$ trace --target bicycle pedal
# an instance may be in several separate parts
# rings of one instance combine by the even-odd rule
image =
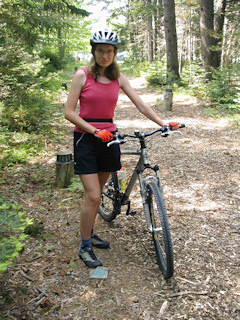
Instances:
[[[128,215],[135,216],[137,212],[136,210],[132,210],[126,213],[126,215]]]

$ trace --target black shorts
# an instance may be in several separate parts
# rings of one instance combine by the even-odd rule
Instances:
[[[85,133],[74,132],[74,173],[78,175],[85,174],[91,174],[101,172],[111,172],[115,171],[120,170],[121,166],[120,157],[120,149],[119,145],[115,144],[107,148],[107,143],[102,141],[91,134]]]

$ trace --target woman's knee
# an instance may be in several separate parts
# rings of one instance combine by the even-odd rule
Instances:
[[[95,206],[99,206],[100,202],[101,196],[100,192],[88,192],[86,193],[85,194],[85,201],[88,205]]]
[[[94,207],[98,206],[100,202],[101,192],[100,187],[98,174],[90,174],[88,175],[81,175],[81,179],[84,187],[85,197],[85,204],[89,206]]]

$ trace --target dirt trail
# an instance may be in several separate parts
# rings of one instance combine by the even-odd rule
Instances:
[[[8,278],[2,279],[5,288],[9,289],[14,300],[1,308],[7,319],[126,320],[155,320],[162,319],[171,320],[184,319],[188,320],[213,319],[239,319],[240,280],[239,275],[239,215],[240,185],[239,132],[225,120],[205,117],[196,101],[183,101],[179,99],[174,101],[173,112],[160,113],[165,120],[177,120],[187,125],[181,134],[152,140],[150,144],[151,163],[159,163],[169,217],[174,249],[175,271],[173,278],[167,282],[163,279],[156,264],[154,251],[145,227],[141,206],[141,200],[137,192],[133,192],[132,205],[139,213],[134,217],[128,217],[123,213],[110,224],[105,223],[98,216],[95,229],[97,233],[110,241],[112,247],[108,250],[95,249],[96,254],[108,270],[108,278],[104,280],[90,279],[88,270],[79,259],[77,254],[79,243],[79,193],[82,199],[82,193],[77,191],[49,189],[40,184],[35,184],[31,198],[25,196],[27,190],[33,188],[31,174],[19,200],[36,221],[42,221],[44,228],[44,235],[37,238],[29,237],[27,244],[16,265],[9,267]],[[141,115],[125,96],[120,95],[115,120],[120,132],[126,131],[130,132],[137,128],[148,131],[156,126]],[[145,101],[149,102],[158,113],[157,104],[161,104],[162,96],[157,96],[147,89],[140,80],[132,84]],[[47,161],[32,167],[53,173],[56,150],[52,150]],[[68,123],[69,133],[57,149],[71,149],[71,135],[72,127]],[[135,161],[123,158],[124,166],[129,170]]]

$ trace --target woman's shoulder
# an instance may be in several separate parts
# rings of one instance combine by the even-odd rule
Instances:
[[[75,83],[81,84],[80,85],[82,88],[84,84],[85,84],[87,76],[87,73],[83,70],[85,69],[78,69],[75,73],[72,80]]]
[[[77,70],[75,74],[77,77],[82,77],[87,75],[87,68],[81,68]]]
[[[127,78],[122,71],[121,73],[120,71],[120,73],[119,80],[118,78],[120,88],[125,85],[129,83]]]

